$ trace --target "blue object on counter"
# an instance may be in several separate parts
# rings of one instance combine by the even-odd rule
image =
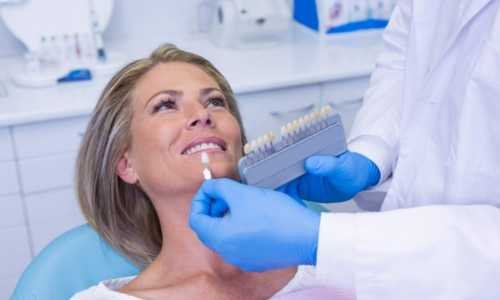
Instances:
[[[317,5],[317,1],[299,0],[294,0],[294,9],[293,16],[296,21],[306,26],[315,31],[319,31],[320,22],[319,21]]]
[[[364,2],[360,1],[324,0],[294,0],[294,7],[293,18],[299,23],[317,32],[323,33],[328,35],[374,29],[382,29],[386,27],[389,20],[397,0],[376,0]]]
[[[90,70],[88,69],[74,69],[76,70],[72,70],[64,76],[58,79],[57,82],[60,83],[78,81],[91,80],[92,78],[92,74]]]
[[[335,33],[353,32],[354,31],[370,29],[378,29],[385,28],[388,24],[388,20],[368,19],[368,20],[356,22],[348,23],[344,25],[339,26],[330,28],[327,32],[328,34]]]

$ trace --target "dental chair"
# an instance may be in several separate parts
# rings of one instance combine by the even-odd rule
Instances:
[[[140,270],[128,260],[113,249],[103,240],[97,234],[89,225],[85,224],[70,230],[63,234],[53,241],[31,262],[22,275],[10,300],[67,300],[74,294],[106,279],[136,275]]]

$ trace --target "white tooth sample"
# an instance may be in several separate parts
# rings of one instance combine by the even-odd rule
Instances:
[[[210,170],[209,167],[209,157],[207,153],[208,152],[202,152],[201,156],[201,160],[203,167],[203,176],[205,180],[207,180],[212,179],[212,175]]]
[[[255,140],[253,140],[251,144],[251,151],[256,151],[257,147],[257,141]]]
[[[327,104],[327,109],[329,112],[333,112],[333,107],[329,104]]]
[[[294,136],[295,134],[294,138],[296,138],[297,133],[298,135],[299,128],[300,124],[299,126],[299,122],[298,120],[294,120],[293,122],[293,126]]]
[[[258,139],[258,147],[260,152],[263,152],[265,148],[265,142],[266,144],[265,137],[266,136],[260,136]]]
[[[245,143],[244,150],[244,154],[247,155],[250,153],[251,147],[249,143],[247,143],[246,145]]]
[[[274,153],[274,134],[270,133],[268,135],[268,152],[271,153],[269,154]]]
[[[305,119],[305,129],[307,134],[310,134],[311,122],[311,120],[312,122],[311,117],[309,113],[308,115],[306,115],[304,119]]]
[[[302,116],[299,120],[299,126],[301,131],[303,131],[305,128],[305,121],[303,117]]]
[[[265,134],[264,135],[262,141],[262,149],[264,153],[267,153],[268,151],[269,138],[267,133]]]
[[[272,132],[269,133],[271,141],[275,139],[275,135],[274,132],[270,131]]]
[[[287,137],[288,141],[292,136],[293,132],[293,127],[291,123],[288,123],[287,128]]]

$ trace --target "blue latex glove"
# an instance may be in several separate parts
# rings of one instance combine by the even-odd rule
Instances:
[[[262,271],[300,265],[312,265],[316,263],[316,252],[319,232],[320,214],[309,209],[284,193],[248,186],[229,179],[213,179],[203,183],[193,200],[190,216],[190,226],[196,233],[201,241],[208,247],[219,254],[225,261],[246,271]]]
[[[319,202],[339,202],[349,200],[361,191],[377,183],[380,177],[380,172],[378,168],[371,160],[360,154],[348,151],[337,157],[331,156],[314,156],[307,159],[305,163],[306,174],[279,188],[282,191],[295,198],[299,198]]]

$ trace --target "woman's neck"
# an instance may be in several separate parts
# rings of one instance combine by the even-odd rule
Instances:
[[[239,274],[244,273],[240,269],[224,262],[220,256],[205,246],[191,229],[189,225],[189,216],[193,194],[188,194],[183,197],[176,197],[176,199],[165,199],[165,201],[155,201],[155,206],[160,222],[163,240],[161,250],[159,255],[147,269],[143,271],[141,275],[148,284],[147,286],[156,287],[169,285],[190,277],[203,274],[207,274],[222,278],[229,278]],[[150,285],[154,282],[154,286]]]

